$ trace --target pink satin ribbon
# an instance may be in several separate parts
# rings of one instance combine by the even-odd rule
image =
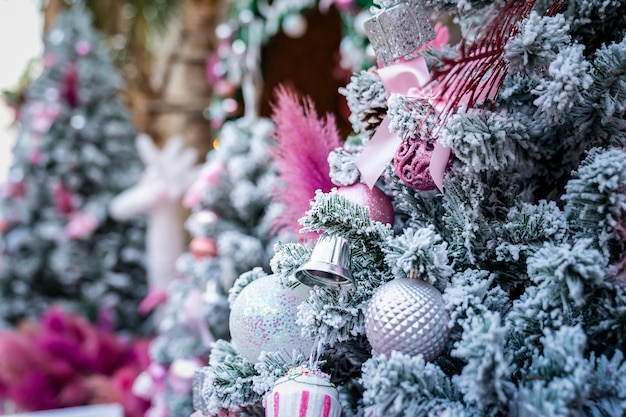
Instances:
[[[445,105],[445,101],[435,95],[429,83],[431,79],[429,71],[424,58],[420,56],[411,60],[390,65],[379,69],[378,73],[388,94],[395,93],[417,98],[426,98],[438,110]],[[386,166],[393,158],[398,147],[402,143],[402,139],[396,134],[389,130],[390,119],[386,116],[366,147],[356,160],[356,164],[366,184],[372,188],[384,170]],[[436,142],[432,156],[429,171],[439,190],[443,192],[443,176],[451,150]]]

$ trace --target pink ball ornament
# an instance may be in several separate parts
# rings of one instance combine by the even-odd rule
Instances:
[[[350,201],[365,207],[369,208],[371,219],[385,224],[394,224],[394,210],[390,199],[378,186],[371,189],[366,185],[362,183],[357,183],[352,185],[337,188],[337,193],[343,196]]]
[[[58,59],[55,54],[54,54],[50,52],[46,52],[43,56],[43,65],[45,69],[51,68],[58,63]]]
[[[434,147],[434,140],[425,140],[419,137],[414,137],[402,142],[398,148],[394,157],[394,167],[397,174],[404,184],[414,189],[422,191],[427,191],[435,189],[436,185],[429,171],[430,164]]]
[[[266,397],[264,401],[265,411],[265,417],[341,417],[341,406],[339,400],[339,395],[335,385],[330,382],[329,376],[316,369],[310,369],[299,367],[288,371],[286,375],[276,381],[272,390]]]
[[[213,258],[217,257],[217,244],[213,238],[205,237],[194,237],[189,244],[189,249],[192,254],[196,259],[209,258]]]
[[[309,287],[302,285],[292,288],[283,286],[275,275],[269,275],[253,281],[244,288],[232,304],[229,321],[232,343],[240,354],[247,360],[253,363],[257,362],[262,351],[277,352],[290,358],[294,350],[303,354],[308,357],[313,346],[313,340],[302,336],[300,326],[296,324],[298,306],[307,299],[310,291]]]

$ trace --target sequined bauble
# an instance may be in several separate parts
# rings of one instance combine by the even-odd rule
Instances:
[[[293,350],[303,353],[307,358],[310,354],[314,340],[301,336],[301,327],[296,324],[297,308],[302,302],[308,298],[310,288],[301,284],[294,288],[283,287],[275,275],[270,275],[253,281],[244,288],[232,304],[229,322],[232,342],[240,354],[248,361],[256,363],[262,351],[283,353],[286,358],[291,358]]]
[[[369,208],[371,219],[386,224],[394,224],[394,210],[390,199],[378,186],[371,189],[366,185],[362,183],[357,183],[352,185],[337,188],[337,193],[345,197],[350,201],[365,207]]]
[[[393,351],[397,351],[407,355],[414,356],[421,354],[427,362],[434,359],[442,352],[446,345],[449,337],[449,317],[446,311],[441,293],[431,285],[419,279],[397,278],[381,286],[375,293],[371,299],[365,314],[365,329],[367,338],[374,351],[388,355]]]
[[[394,157],[394,167],[397,174],[404,184],[414,189],[425,191],[436,189],[436,185],[430,173],[430,164],[434,147],[434,140],[424,140],[424,138],[414,137],[406,140],[399,146]]]
[[[265,417],[341,417],[341,405],[339,401],[339,395],[335,385],[330,382],[329,376],[316,369],[296,368],[288,371],[286,375],[276,381],[272,390],[265,398]]]

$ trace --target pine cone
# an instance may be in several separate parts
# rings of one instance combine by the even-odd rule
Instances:
[[[366,110],[361,114],[360,120],[363,124],[363,129],[366,131],[375,131],[381,123],[383,119],[387,114],[387,107],[374,107]]]

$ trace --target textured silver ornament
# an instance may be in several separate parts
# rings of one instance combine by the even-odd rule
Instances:
[[[364,28],[379,62],[383,65],[400,58],[409,59],[414,58],[413,53],[420,47],[435,38],[435,33],[424,11],[413,5],[405,3],[400,3],[380,12],[364,22]]]
[[[427,362],[434,359],[442,352],[446,345],[449,337],[448,316],[441,293],[433,286],[419,279],[397,278],[381,286],[375,293],[371,299],[365,314],[365,329],[367,338],[374,351],[388,355],[393,351],[397,351],[407,355],[414,356],[421,354]]]

